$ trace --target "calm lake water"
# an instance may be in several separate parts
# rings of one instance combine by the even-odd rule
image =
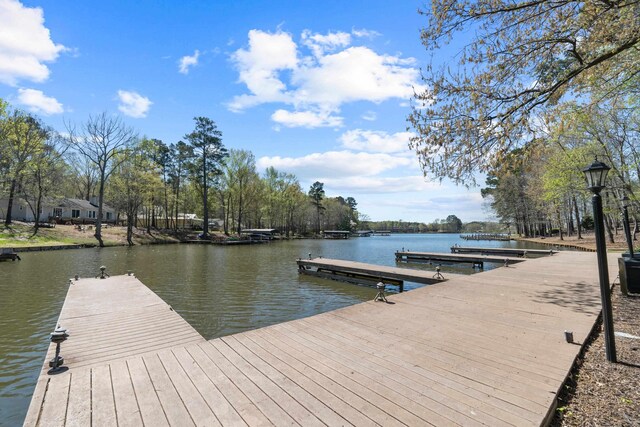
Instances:
[[[96,276],[100,265],[105,265],[110,275],[126,274],[128,269],[170,305],[203,336],[209,339],[320,313],[372,299],[377,291],[369,288],[298,275],[295,260],[300,257],[319,256],[395,266],[394,251],[399,250],[450,252],[451,245],[498,247],[541,247],[527,243],[505,242],[465,242],[456,235],[396,235],[343,240],[300,240],[248,246],[169,245],[86,249],[23,253],[21,261],[0,263],[0,416],[0,425],[22,425],[49,342],[49,334],[54,328],[68,288],[68,280],[76,274],[82,277]],[[471,267],[443,267],[443,272],[472,273]],[[403,265],[407,267],[433,269],[427,265]],[[409,290],[421,285],[406,283],[405,289]]]

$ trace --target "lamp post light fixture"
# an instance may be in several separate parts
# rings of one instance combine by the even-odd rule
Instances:
[[[105,272],[107,267],[103,265],[99,267],[100,273],[96,278],[105,279],[111,276]]]
[[[630,203],[630,199],[625,195],[621,200],[623,208],[623,224],[628,247],[629,251],[629,255],[632,260],[634,256],[633,244],[630,231],[630,225],[629,221],[628,208]]]
[[[65,341],[69,336],[67,330],[58,325],[54,331],[54,332],[50,334],[50,341],[56,344],[55,355],[53,359],[49,361],[49,365],[51,369],[48,372],[48,374],[52,375],[64,372],[69,368],[61,366],[65,363],[64,362],[64,358],[60,355],[60,351],[61,343]]]
[[[617,360],[616,353],[610,290],[609,278],[604,230],[604,225],[602,207],[602,200],[600,194],[601,190],[605,187],[605,182],[608,172],[611,168],[602,162],[598,161],[597,156],[593,163],[583,170],[587,181],[588,187],[593,193],[592,202],[593,207],[595,231],[599,276],[602,310],[605,344],[606,356],[608,361],[615,363]]]

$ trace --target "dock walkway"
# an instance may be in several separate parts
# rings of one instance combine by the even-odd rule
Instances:
[[[509,255],[513,256],[526,257],[527,255],[546,256],[552,255],[558,252],[553,250],[535,249],[504,248],[471,247],[453,246],[450,248],[452,253],[463,253],[489,255]]]
[[[397,262],[427,262],[431,263],[435,262],[454,263],[467,263],[483,268],[484,263],[510,264],[526,261],[521,257],[515,257],[492,255],[455,254],[451,254],[426,252],[396,251],[395,256]]]
[[[52,377],[42,372],[24,425],[31,426],[113,425],[182,426],[198,425],[405,426],[429,425],[444,426],[540,426],[554,411],[555,399],[582,345],[565,343],[564,330],[573,330],[575,342],[583,343],[594,325],[600,307],[596,256],[589,253],[564,252],[554,255],[451,280],[388,297],[390,304],[371,301],[306,318],[206,341],[137,280],[123,275],[102,280],[82,279],[71,285],[59,320],[72,334],[62,348],[69,371]],[[615,276],[616,256],[610,256],[610,272]]]
[[[434,272],[430,271],[384,266],[338,259],[322,258],[313,258],[311,259],[298,259],[297,261],[299,272],[303,274],[351,283],[374,285],[378,282],[381,281],[389,285],[397,285],[400,293],[404,291],[404,281],[425,284],[434,284],[442,281],[443,279],[435,278]],[[446,279],[457,275],[447,273]]]

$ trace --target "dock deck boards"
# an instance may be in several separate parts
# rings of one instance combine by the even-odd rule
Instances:
[[[564,252],[550,257],[531,259],[519,264],[469,276],[458,276],[448,281],[388,297],[393,304],[367,302],[306,318],[206,341],[144,285],[133,277],[121,276],[103,280],[82,279],[71,286],[59,320],[72,334],[62,347],[69,371],[49,377],[43,367],[25,424],[29,426],[98,425],[251,425],[386,425],[540,426],[553,408],[555,397],[581,347],[564,342],[564,329],[573,330],[576,342],[583,343],[592,328],[600,308],[596,254]],[[610,257],[610,271],[615,271],[615,256]]]
[[[432,262],[465,263],[481,264],[485,262],[503,264],[507,261],[509,264],[522,262],[526,259],[520,257],[516,257],[493,255],[454,254],[426,252],[399,251],[395,253],[396,261],[411,262]]]
[[[511,248],[498,248],[476,247],[451,246],[451,253],[469,253],[482,254],[505,255],[515,255],[520,257],[529,255],[544,256],[548,256],[558,252],[557,250],[535,249]]]
[[[375,281],[380,280],[386,283],[392,283],[396,281],[402,282],[407,281],[424,284],[434,284],[442,281],[442,279],[436,279],[433,271],[420,270],[408,268],[377,265],[345,260],[325,258],[314,258],[310,259],[301,259],[297,260],[300,273],[316,275],[329,278],[334,277],[338,280],[343,280],[339,278],[347,278],[349,274],[368,278]],[[446,273],[445,278],[447,280],[458,275],[450,273]],[[318,271],[312,271],[311,268],[316,268]]]

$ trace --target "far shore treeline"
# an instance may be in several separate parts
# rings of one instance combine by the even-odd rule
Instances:
[[[205,117],[195,117],[194,129],[185,131],[184,140],[168,143],[158,139],[138,136],[135,130],[125,125],[119,116],[104,113],[89,117],[84,123],[67,125],[64,133],[50,128],[36,115],[14,108],[0,99],[0,210],[6,228],[14,221],[11,214],[18,202],[25,202],[34,216],[34,234],[38,233],[40,224],[55,220],[42,211],[47,202],[64,198],[94,200],[98,211],[95,221],[95,238],[103,245],[101,231],[104,205],[116,210],[115,221],[127,226],[127,240],[131,245],[133,229],[137,227],[183,231],[187,214],[204,220],[198,226],[204,239],[210,229],[218,227],[226,235],[239,234],[242,229],[275,228],[287,237],[316,235],[323,230],[369,230],[403,232],[463,232],[463,222],[454,215],[430,224],[399,221],[374,222],[357,210],[357,201],[351,197],[326,197],[323,183],[317,181],[307,190],[303,189],[295,175],[271,167],[261,172],[257,170],[254,155],[248,150],[225,149],[220,131],[213,120]],[[496,225],[473,223],[470,231],[496,231]]]
[[[68,124],[64,134],[49,127],[33,114],[14,108],[0,100],[0,200],[6,201],[2,214],[6,227],[12,222],[11,209],[18,199],[24,200],[34,214],[36,233],[39,223],[51,220],[39,216],[45,201],[58,198],[75,198],[89,200],[93,197],[97,200],[96,237],[102,246],[100,231],[103,205],[116,209],[118,222],[126,224],[129,230],[135,227],[179,229],[180,219],[194,215],[210,225],[221,224],[221,231],[227,234],[238,234],[242,228],[276,228],[286,235],[318,233],[321,229],[351,229],[357,226],[359,218],[354,198],[326,198],[321,183],[316,183],[314,193],[307,194],[293,174],[271,168],[261,172],[256,170],[255,157],[249,150],[226,150],[222,141],[222,133],[211,118],[195,117],[194,130],[185,129],[184,140],[167,143],[158,139],[138,136],[135,130],[125,125],[119,116],[105,113],[90,117],[82,124]],[[201,226],[203,237],[207,236],[209,227]]]

